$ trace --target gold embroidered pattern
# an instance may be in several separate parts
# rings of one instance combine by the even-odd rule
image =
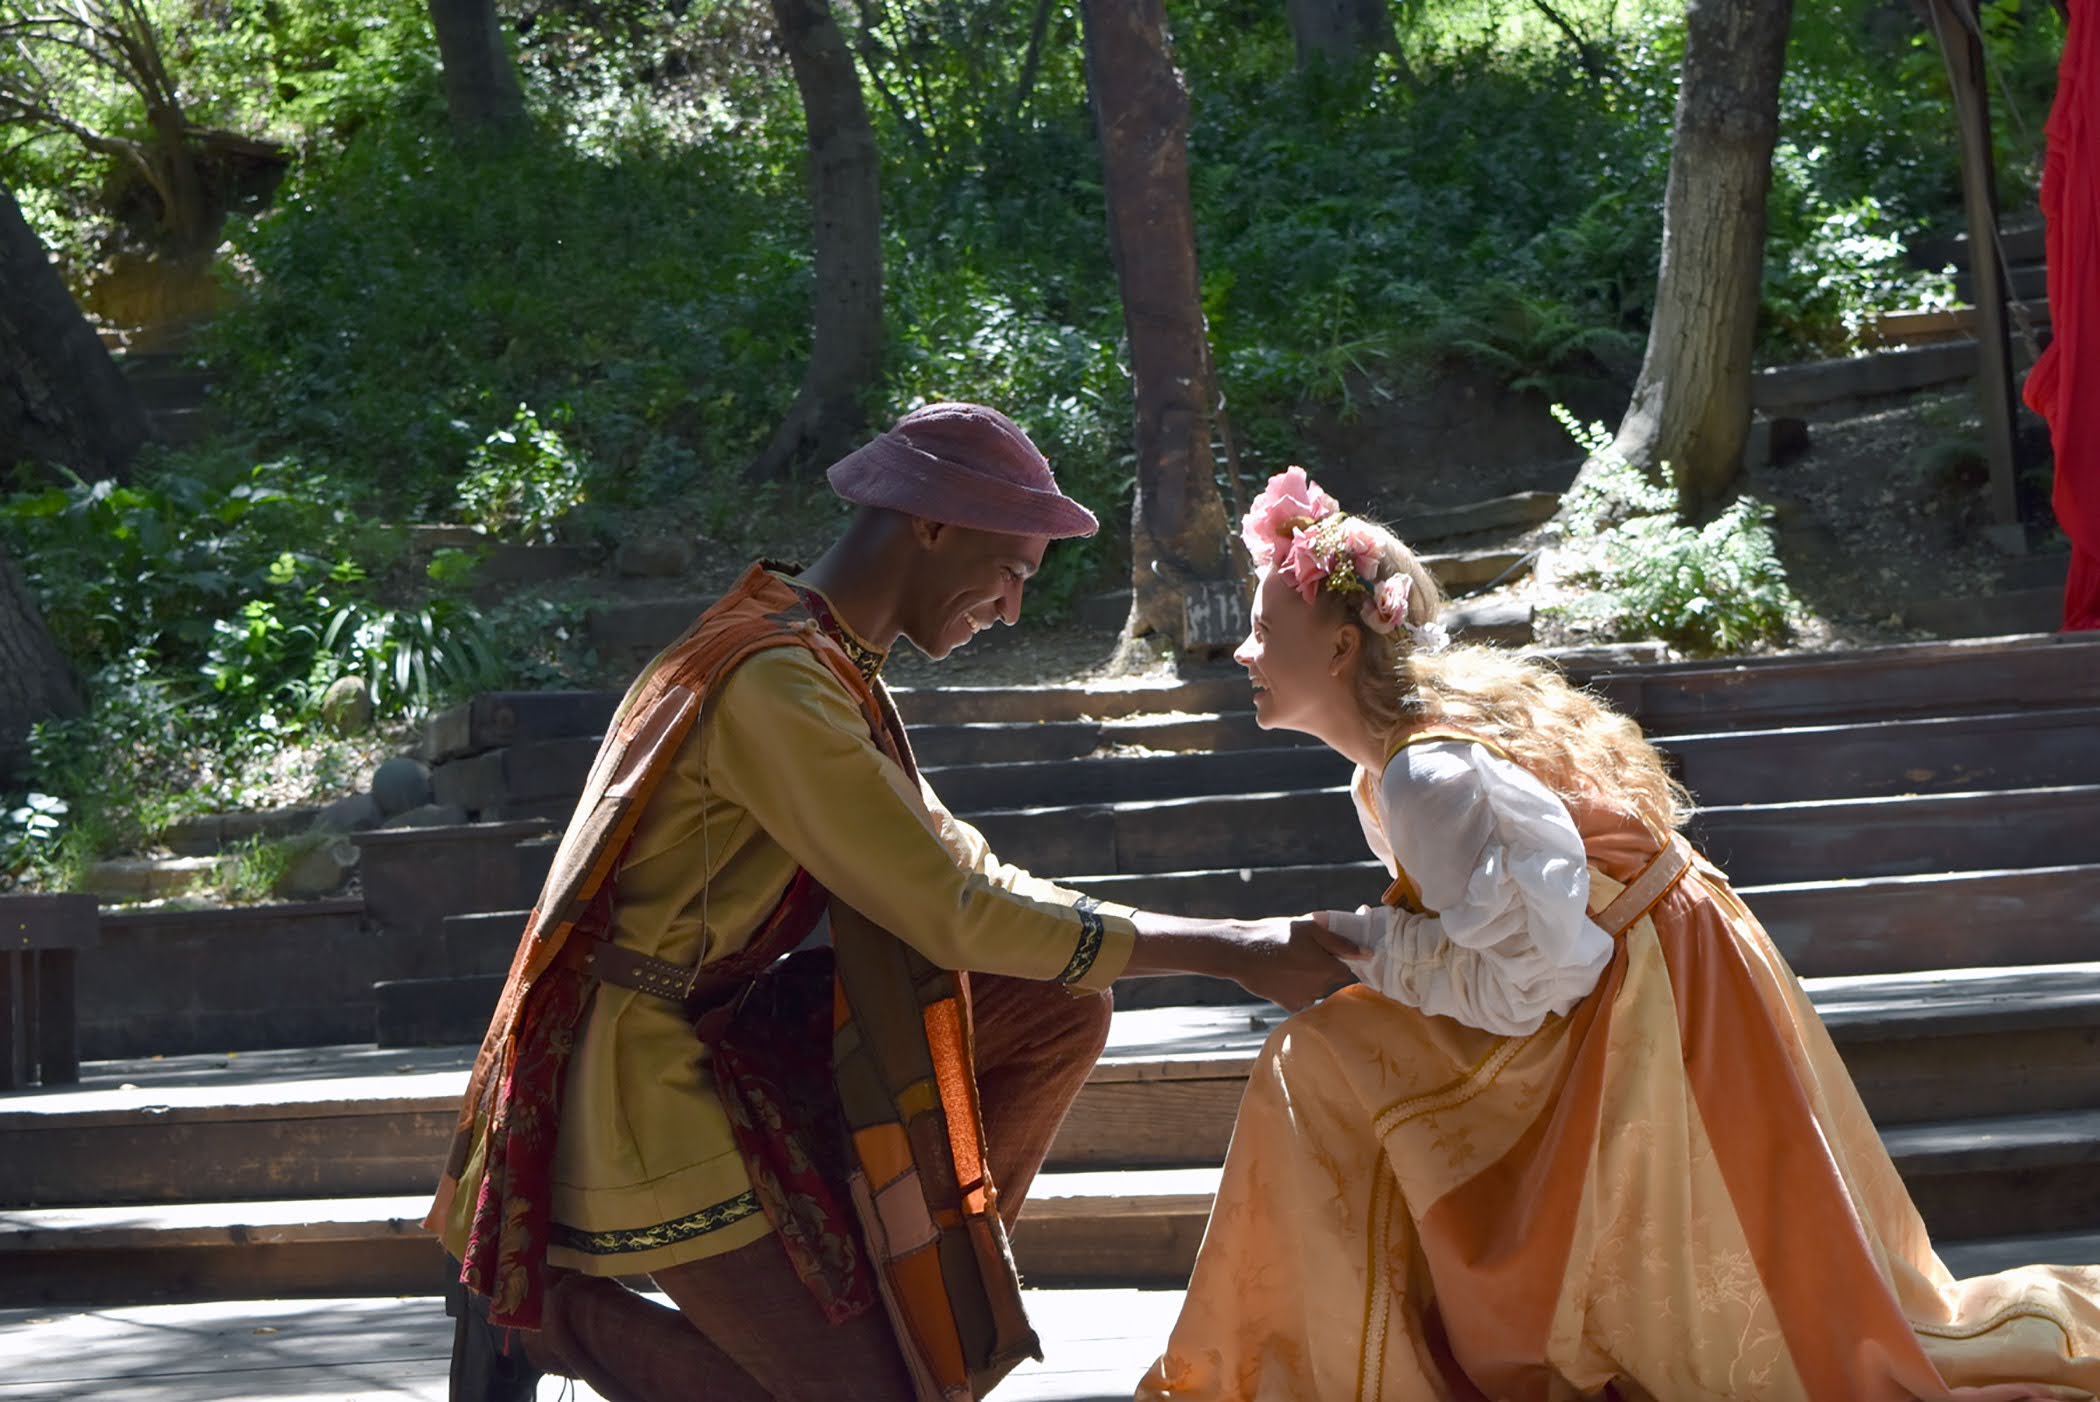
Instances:
[[[1082,928],[1073,956],[1067,966],[1057,977],[1061,984],[1070,985],[1085,977],[1096,961],[1104,943],[1106,928],[1105,921],[1098,911],[1098,902],[1091,897],[1081,896],[1072,907],[1080,919]]]
[[[1914,1324],[1913,1329],[1916,1334],[1947,1340],[1967,1340],[1980,1337],[2020,1318],[2038,1319],[2051,1324],[2063,1334],[2067,1344],[2073,1341],[2072,1331],[2069,1325],[2054,1314],[2030,1305],[2008,1307],[1981,1324],[1963,1328]]]
[[[1375,1122],[1374,1136],[1381,1142],[1393,1132],[1413,1120],[1461,1106],[1490,1088],[1529,1037],[1507,1037],[1498,1041],[1488,1055],[1462,1078],[1440,1089],[1397,1102],[1381,1113]]]
[[[1389,1276],[1378,1258],[1388,1232],[1393,1194],[1390,1188],[1394,1181],[1387,1165],[1380,1161],[1375,1168],[1367,1228],[1366,1299],[1359,1368],[1358,1402],[1372,1402],[1383,1395],[1383,1370],[1387,1330],[1391,1308]]]
[[[841,646],[865,680],[872,684],[879,674],[887,656],[863,644],[841,627],[832,636]]]
[[[866,681],[872,686],[886,660],[887,653],[877,651],[857,638],[837,615],[825,598],[814,590],[790,580],[790,585],[805,609],[826,637],[838,645]]]
[[[597,1256],[637,1253],[678,1244],[723,1229],[762,1211],[755,1192],[746,1189],[742,1194],[672,1221],[644,1228],[589,1232],[557,1223],[551,1225],[551,1244]]]

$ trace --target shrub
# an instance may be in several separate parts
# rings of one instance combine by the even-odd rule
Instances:
[[[1622,640],[1659,639],[1693,656],[1738,652],[1757,643],[1784,641],[1799,610],[1777,551],[1769,508],[1743,496],[1703,526],[1686,525],[1675,517],[1675,492],[1610,453],[1610,433],[1599,423],[1584,429],[1558,404],[1553,411],[1592,459],[1576,488],[1564,499],[1564,577],[1595,591],[1567,607],[1568,615],[1604,637]]]
[[[467,474],[457,489],[462,519],[495,535],[525,541],[552,542],[559,523],[586,500],[588,472],[555,429],[544,426],[529,405],[520,403],[511,424],[490,434],[469,456]]]

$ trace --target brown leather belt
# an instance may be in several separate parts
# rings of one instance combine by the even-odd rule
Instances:
[[[594,942],[584,961],[584,971],[604,983],[653,995],[673,1002],[684,1003],[699,980],[700,969],[671,963],[601,939]]]
[[[605,984],[641,992],[681,1006],[689,1019],[697,1020],[751,985],[756,975],[748,973],[713,974],[703,967],[678,965],[620,946],[606,939],[594,940],[582,963],[583,973]]]

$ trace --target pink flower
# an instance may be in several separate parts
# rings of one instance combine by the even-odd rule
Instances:
[[[1411,577],[1400,572],[1379,583],[1362,604],[1361,613],[1365,624],[1381,635],[1389,634],[1405,617],[1411,594]]]
[[[1382,554],[1381,544],[1374,528],[1364,521],[1352,517],[1346,519],[1342,527],[1343,543],[1350,555],[1356,574],[1367,581],[1375,577],[1377,565]]]
[[[1310,480],[1302,467],[1293,466],[1273,476],[1243,518],[1241,536],[1257,569],[1273,566],[1278,555],[1292,549],[1293,532],[1339,510],[1339,502]]]
[[[1313,532],[1299,528],[1293,533],[1287,554],[1277,567],[1297,588],[1308,604],[1315,603],[1322,582],[1328,573],[1328,568],[1320,557]]]

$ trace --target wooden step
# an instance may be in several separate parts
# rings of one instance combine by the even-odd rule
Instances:
[[[0,1099],[0,1205],[162,1203],[204,1198],[324,1197],[413,1192],[428,1186],[449,1141],[473,1048],[395,1052],[366,1046],[213,1061],[209,1058],[86,1067],[82,1090]],[[1808,981],[1806,985],[1878,1122],[1889,1125],[1970,1115],[2060,1112],[2100,1103],[2100,962],[2056,967]],[[1063,1168],[1214,1163],[1222,1157],[1248,1067],[1283,1015],[1271,1005],[1118,1011],[1105,1051],[1052,1150],[1052,1165]]]
[[[1931,873],[1953,866],[1989,870],[2065,865],[2097,852],[2091,833],[2100,830],[2100,784],[2074,787],[1712,808],[1699,813],[1690,836],[1741,885]],[[1345,787],[982,813],[971,819],[1003,859],[1035,872],[1123,875],[1207,870],[1232,859],[1254,867],[1309,865],[1362,852],[1361,824]]]
[[[1205,713],[1247,708],[1250,693],[1245,673],[1237,667],[1218,666],[1183,679],[1107,682],[1092,685],[905,688],[893,693],[899,712],[916,735],[918,726],[1120,719],[1144,714]]]
[[[1901,310],[1870,314],[1859,328],[1859,344],[1869,348],[1936,343],[1977,337],[1980,319],[1977,307],[1970,305],[1933,309]],[[2028,301],[2010,300],[2005,311],[2009,322],[2016,330],[2023,321],[2037,329],[2050,327],[2052,318],[2046,295]]]
[[[1741,885],[1925,874],[1956,869],[2011,869],[2068,865],[2100,853],[2100,786],[2083,786],[1706,808],[1696,816],[1690,834],[1705,854]]]
[[[0,1210],[0,1294],[0,1306],[164,1298],[254,1297],[261,1285],[274,1295],[422,1292],[440,1267],[428,1237],[417,1224],[428,1196],[409,1196]],[[2094,1232],[2100,1217],[2100,1109],[2051,1115],[2006,1117],[1891,1129],[1883,1139],[1932,1231],[1948,1239]],[[1024,1276],[1040,1286],[1185,1281],[1200,1243],[1220,1174],[1215,1167],[1048,1172],[1038,1177],[1013,1238],[1016,1260]]]
[[[1170,800],[1220,794],[1320,790],[1346,783],[1354,767],[1346,758],[1318,744],[1270,744],[1260,748],[1216,753],[1095,757],[1046,763],[931,768],[924,771],[929,784],[952,811],[972,818],[1025,809]]]
[[[553,825],[543,819],[362,832],[353,837],[361,850],[361,875],[366,911],[378,935],[376,979],[429,977],[444,973],[442,923],[446,916],[496,909],[529,908],[536,899],[553,854],[551,844],[525,846],[527,839],[547,837]]]
[[[1904,626],[1949,638],[1986,637],[2015,632],[2035,632],[2062,627],[2064,600],[2062,583],[1974,596],[1954,596],[1913,600],[1902,606]]]
[[[1455,604],[1445,610],[1441,618],[1456,640],[1468,643],[1480,643],[1515,648],[1528,647],[1534,640],[1534,606],[1525,600],[1491,597],[1472,602]]]
[[[364,905],[359,899],[338,898],[218,909],[134,909],[102,913],[98,947],[81,951],[76,964],[76,1004],[83,1057],[93,1060],[164,1053],[244,1051],[305,1041],[336,1042],[370,1036],[370,985],[378,975],[373,938],[363,926]]]
[[[1599,670],[1584,676],[1589,685],[1654,735],[1687,734],[1818,724],[1844,724],[1927,715],[1986,714],[2028,708],[2100,705],[2100,633],[2046,633],[2041,635],[1885,646],[1838,654],[1796,655]]]
[[[0,1313],[0,1396],[21,1402],[177,1402],[338,1402],[444,1402],[454,1326],[434,1285],[408,1296],[212,1300],[63,1310],[19,1310]],[[1025,1286],[1021,1297],[1046,1357],[1023,1363],[998,1385],[999,1402],[1090,1402],[1128,1398],[1133,1382],[1154,1362],[1175,1321],[1183,1298],[1177,1289],[1046,1290]],[[602,1402],[589,1386],[552,1377],[534,1395],[548,1402]]]
[[[622,693],[608,690],[485,692],[428,720],[418,752],[420,757],[433,764],[513,744],[602,734],[615,712]]]
[[[1793,968],[1803,976],[1897,973],[1915,970],[2047,964],[2079,960],[2100,949],[2100,864],[2011,871],[1992,871],[1745,887],[1739,892]]]
[[[1795,364],[1759,370],[1752,375],[1752,407],[1767,414],[1793,412],[1854,400],[1868,400],[1971,379],[1976,375],[1980,354],[1973,338],[1939,344],[1881,351],[1854,357]]]
[[[1964,1240],[1951,1240],[1936,1244],[1937,1253],[1956,1279],[1998,1274],[2024,1265],[2090,1266],[2100,1262],[2100,1230]]]
[[[1393,523],[1393,531],[1412,546],[1493,532],[1520,533],[1551,519],[1559,504],[1559,493],[1535,491],[1523,492],[1453,507],[1410,512]]]
[[[1672,736],[1658,742],[1700,803],[1731,805],[2100,783],[2100,707],[2076,707],[1960,717],[1939,717]]]

